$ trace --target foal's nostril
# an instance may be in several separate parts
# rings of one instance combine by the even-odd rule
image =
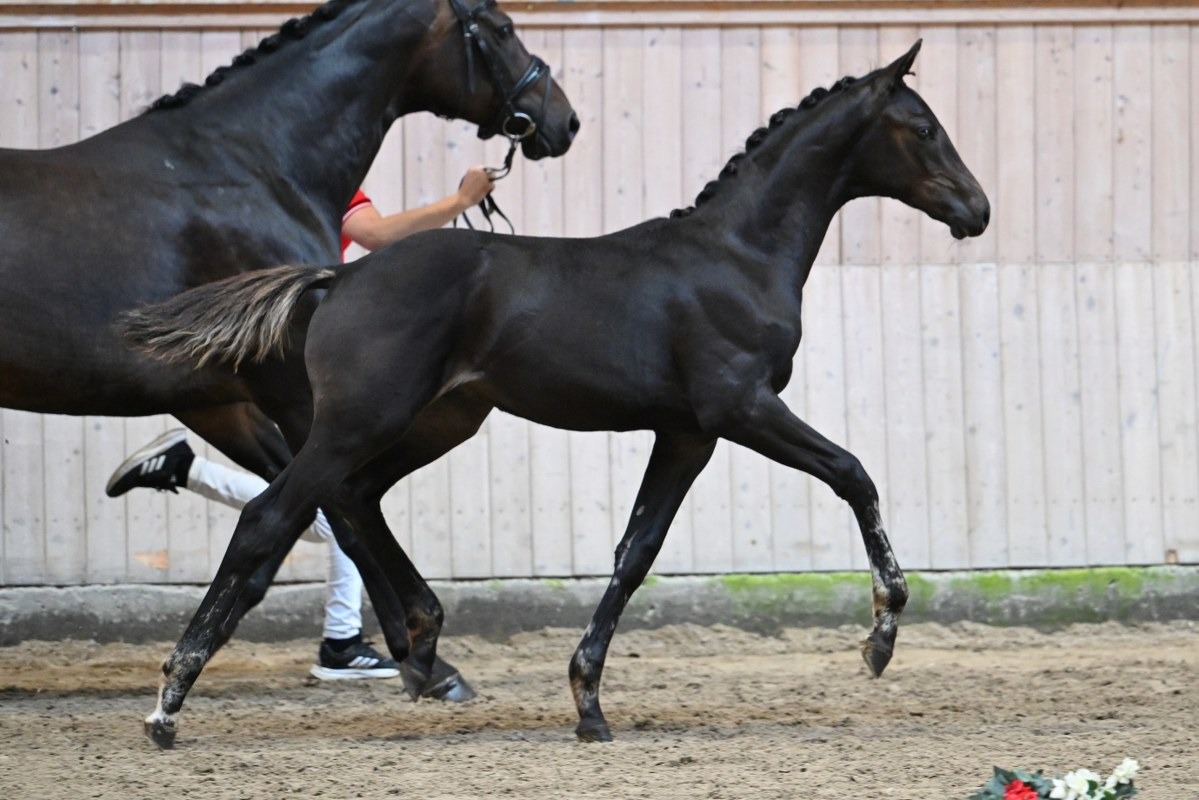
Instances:
[[[575,113],[572,112],[568,125],[570,139],[573,140],[581,126],[581,122]]]
[[[982,216],[982,221],[984,229],[989,223],[990,215],[990,208],[989,203],[984,210]]]

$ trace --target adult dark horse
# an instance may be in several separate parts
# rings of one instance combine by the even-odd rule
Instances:
[[[802,289],[834,212],[850,199],[874,194],[896,198],[947,224],[955,238],[982,234],[989,220],[989,202],[929,108],[904,82],[920,43],[890,66],[810,95],[799,108],[779,111],[701,194],[694,208],[595,239],[497,237],[475,232],[432,232],[391,246],[345,270],[292,266],[213,284],[129,317],[129,337],[137,346],[176,363],[232,362],[261,403],[297,435],[312,421],[304,444],[291,464],[241,515],[229,551],[202,606],[167,663],[158,707],[146,724],[172,731],[184,696],[214,650],[212,624],[257,564],[309,524],[319,503],[344,515],[399,585],[425,586],[383,522],[378,500],[393,483],[471,437],[494,407],[540,423],[572,430],[653,430],[657,439],[625,534],[616,552],[614,576],[569,665],[570,678],[585,741],[611,737],[597,697],[608,644],[627,600],[649,570],[677,508],[722,437],[821,479],[850,504],[858,520],[873,573],[874,628],[862,646],[867,665],[877,676],[889,662],[908,588],[883,530],[875,487],[858,460],[795,417],[780,400],[799,343]],[[411,658],[431,659],[442,611],[428,587],[404,601],[428,618]],[[308,376],[311,405],[298,402]],[[323,300],[305,290],[327,286]]]
[[[0,332],[0,406],[37,412],[127,416],[170,413],[238,463],[270,480],[283,469],[292,452],[240,383],[221,370],[196,371],[142,358],[123,345],[111,325],[119,312],[225,276],[288,262],[334,263],[339,255],[339,221],[392,123],[403,114],[423,110],[476,122],[482,135],[522,135],[523,153],[533,159],[565,153],[578,127],[577,118],[543,61],[530,56],[493,0],[333,0],[302,20],[295,20],[209,77],[205,87],[189,86],[156,102],[147,113],[71,146],[41,151],[0,150]],[[335,522],[344,548],[358,564],[394,655],[401,660],[408,647],[404,613],[381,574]],[[285,554],[283,550],[262,567],[233,611],[227,630],[262,596]]]

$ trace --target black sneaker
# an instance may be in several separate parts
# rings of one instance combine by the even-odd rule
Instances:
[[[392,659],[381,654],[372,647],[369,641],[361,640],[352,644],[340,652],[334,651],[327,641],[322,641],[318,655],[318,662],[310,668],[310,674],[322,680],[345,680],[391,678],[399,676],[399,664]]]
[[[117,497],[134,488],[144,487],[177,492],[176,486],[186,486],[186,476],[194,457],[194,453],[186,441],[187,430],[180,428],[164,433],[126,459],[114,472],[107,483],[106,492],[109,497]]]

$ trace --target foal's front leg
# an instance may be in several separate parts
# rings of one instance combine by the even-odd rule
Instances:
[[[688,490],[711,456],[715,446],[715,439],[674,436],[658,434],[625,534],[617,548],[613,577],[598,606],[569,665],[569,677],[580,720],[575,732],[582,741],[611,741],[612,736],[599,704],[599,684],[608,648],[620,616],[631,595],[644,579],[658,553],[671,523]]]
[[[856,457],[828,440],[794,415],[774,392],[764,389],[753,400],[752,407],[737,415],[724,437],[748,447],[775,461],[810,474],[829,485],[837,495],[849,503],[857,519],[871,566],[874,623],[872,632],[862,644],[863,658],[874,676],[880,676],[892,657],[899,617],[908,599],[908,587],[895,558],[882,524],[876,487]]]

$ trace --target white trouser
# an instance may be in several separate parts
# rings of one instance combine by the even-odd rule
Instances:
[[[326,541],[330,546],[330,555],[325,604],[324,638],[343,639],[356,635],[362,628],[361,606],[362,584],[359,574],[353,563],[340,548],[322,511],[318,510],[314,522],[301,536],[308,541]],[[196,455],[188,473],[187,488],[206,498],[239,510],[268,487],[268,483],[256,475],[227,467]]]

